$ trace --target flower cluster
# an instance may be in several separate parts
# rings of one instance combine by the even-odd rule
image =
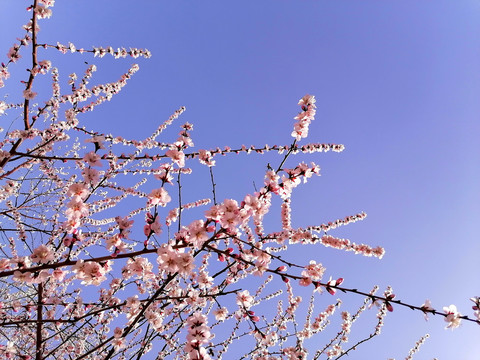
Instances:
[[[68,204],[65,213],[66,218],[67,216],[67,221],[65,224],[65,229],[70,233],[71,233],[80,226],[81,219],[89,215],[89,209],[88,204],[83,201],[87,198],[89,192],[85,184],[79,183],[74,183],[68,188],[67,195],[71,196],[72,198]]]
[[[305,270],[302,271],[302,275],[303,277],[300,281],[300,285],[304,286],[308,286],[309,285],[314,281],[320,281],[326,269],[321,265],[323,264],[317,264],[315,260],[311,260],[309,265],[305,266]]]
[[[232,342],[252,334],[253,349],[245,349],[245,357],[268,360],[280,358],[304,359],[309,352],[303,341],[324,330],[341,304],[339,300],[319,313],[314,308],[323,289],[328,293],[347,292],[364,296],[366,300],[356,313],[342,312],[340,329],[332,340],[315,355],[339,356],[345,353],[341,345],[348,340],[352,324],[371,301],[380,307],[375,334],[380,331],[386,313],[395,306],[407,306],[423,312],[444,315],[448,328],[458,327],[462,319],[476,321],[462,316],[453,305],[437,313],[428,301],[420,308],[395,300],[390,288],[381,296],[341,286],[343,278],[323,280],[326,269],[318,260],[292,259],[288,252],[290,244],[324,245],[369,256],[383,257],[384,250],[332,236],[326,232],[365,218],[364,213],[305,228],[294,227],[292,216],[295,206],[292,196],[294,189],[320,173],[319,165],[300,161],[290,166],[290,155],[344,150],[343,145],[314,143],[300,146],[296,142],[306,137],[316,111],[314,95],[305,95],[299,102],[302,111],[295,117],[293,144],[282,146],[195,149],[191,135],[193,125],[184,122],[177,137],[158,138],[186,109],[180,107],[144,139],[131,139],[99,132],[94,122],[83,122],[82,117],[119,93],[140,67],[135,63],[114,82],[90,85],[97,70],[95,65],[87,63],[82,76],[74,72],[64,78],[51,60],[38,58],[37,49],[83,54],[93,57],[151,57],[148,50],[105,47],[80,48],[72,43],[53,45],[39,42],[39,20],[51,18],[54,0],[37,0],[29,9],[31,16],[24,28],[27,32],[7,53],[7,62],[0,65],[0,88],[11,75],[8,67],[26,61],[27,77],[21,80],[22,87],[15,96],[21,103],[0,101],[0,114],[12,128],[0,142],[0,233],[0,276],[4,285],[0,290],[0,357],[15,359],[43,358],[120,359],[140,358],[151,349],[159,350],[155,358],[179,358],[198,359],[223,358]],[[262,154],[272,152],[282,155],[275,168],[268,164],[263,185],[243,197],[219,200],[212,169],[217,155]],[[199,169],[198,163],[208,166],[212,191],[193,198],[185,178]],[[279,204],[278,232],[264,231],[273,223],[264,221],[273,204]],[[297,292],[299,286],[309,286],[312,292],[306,313],[299,309],[306,304]],[[43,82],[47,73],[51,74],[52,88],[44,92]],[[480,319],[480,299],[472,298],[476,319]],[[211,203],[211,207],[205,212],[198,207]],[[93,291],[81,285],[94,285],[98,291]],[[253,281],[259,285],[246,290]]]
[[[315,104],[316,100],[314,96],[308,94],[299,100],[298,106],[300,104],[302,111],[295,118],[297,121],[294,126],[294,130],[291,135],[298,141],[302,138],[306,138],[308,135],[309,126],[312,120],[314,120],[315,115],[316,111],[316,106]]]
[[[188,328],[187,341],[185,350],[188,354],[190,360],[206,360],[210,359],[210,357],[205,349],[201,346],[205,344],[210,340],[212,336],[210,332],[210,329],[207,325],[207,317],[199,312],[196,312],[190,316],[187,320],[187,330]]]
[[[99,263],[92,261],[85,262],[84,260],[78,260],[74,266],[72,267],[72,271],[76,273],[77,279],[82,280],[81,284],[88,285],[93,285],[97,286],[106,280],[106,274],[112,270],[111,265],[111,261],[107,261],[102,263]]]
[[[183,252],[168,245],[164,245],[158,249],[157,254],[158,254],[157,261],[159,269],[168,273],[171,274],[177,273],[183,276],[189,276],[195,267],[193,256],[190,252]]]
[[[376,257],[380,259],[384,256],[385,252],[384,247],[377,247],[373,248],[368,245],[364,244],[358,244],[354,243],[347,239],[343,239],[334,237],[330,235],[325,235],[321,237],[320,242],[324,245],[328,247],[332,247],[341,250],[352,251],[356,254],[361,254],[365,256],[372,256]]]

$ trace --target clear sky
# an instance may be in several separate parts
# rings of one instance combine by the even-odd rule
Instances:
[[[323,175],[295,190],[293,198],[293,226],[315,225],[365,211],[368,219],[332,233],[359,243],[385,246],[386,254],[382,261],[318,247],[292,250],[292,258],[306,262],[312,257],[326,266],[328,274],[345,278],[345,286],[368,290],[374,285],[392,285],[398,299],[420,306],[428,297],[437,309],[455,303],[462,313],[472,315],[470,297],[480,294],[479,268],[480,180],[480,2],[472,0],[327,1],[323,0],[201,1],[56,1],[51,20],[41,22],[40,43],[72,42],[78,47],[104,46],[148,48],[154,56],[149,60],[137,59],[141,69],[118,96],[85,119],[104,131],[141,138],[149,134],[176,109],[184,104],[188,109],[181,120],[194,123],[193,139],[197,148],[290,143],[298,99],[308,92],[317,97],[317,116],[310,128],[309,142],[345,143],[346,149],[342,154],[317,154],[297,158],[319,163]],[[479,359],[480,327],[467,322],[453,332],[445,330],[443,318],[433,317],[426,323],[421,314],[397,307],[387,318],[383,335],[360,347],[348,359],[403,359],[418,338],[428,332],[431,336],[416,359]],[[220,198],[238,198],[253,191],[252,181],[261,183],[267,160],[274,164],[281,158],[248,156],[218,160],[217,180]],[[51,52],[46,58],[57,60],[62,75],[84,72],[84,61],[98,65],[97,81],[116,81],[133,60],[116,61],[72,54],[61,56]],[[22,37],[28,1],[0,0],[0,41],[2,62],[15,37]],[[353,328],[352,333],[362,336],[372,331],[373,324]],[[343,296],[348,306],[362,301],[354,295]],[[9,83],[0,96],[8,92]]]

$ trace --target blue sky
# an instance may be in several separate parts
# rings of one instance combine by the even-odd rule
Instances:
[[[289,143],[298,101],[306,92],[316,96],[318,108],[307,142],[345,143],[346,149],[342,154],[316,154],[297,158],[319,163],[323,175],[295,190],[293,198],[293,226],[313,225],[365,211],[369,218],[332,233],[359,243],[385,246],[387,255],[380,261],[322,248],[292,249],[292,256],[300,261],[313,257],[327,266],[328,273],[345,279],[345,285],[368,290],[374,285],[392,285],[399,299],[420,306],[428,297],[436,309],[455,303],[463,314],[471,314],[469,297],[480,295],[478,274],[480,195],[480,120],[480,3],[476,1],[319,1],[147,1],[135,3],[124,1],[57,1],[52,19],[41,22],[41,43],[72,42],[79,47],[103,46],[148,48],[154,56],[148,60],[138,59],[140,70],[120,94],[85,119],[88,126],[131,137],[146,137],[180,105],[188,108],[181,120],[195,124],[193,136],[197,148]],[[478,359],[479,327],[467,322],[453,332],[445,330],[443,319],[437,316],[425,323],[422,314],[398,307],[387,317],[383,335],[350,354],[350,359],[405,357],[417,339],[428,331],[431,335],[417,359]],[[220,198],[238,198],[252,191],[252,182],[261,183],[267,160],[273,164],[279,157],[240,156],[234,159],[218,159],[217,181]],[[72,72],[82,73],[85,61],[98,65],[96,81],[115,81],[133,62],[73,54],[59,56],[51,52],[47,57],[57,61],[62,75]],[[0,43],[4,56],[16,37],[21,37],[27,2],[4,0],[0,3]],[[371,332],[371,327],[353,328],[353,333]],[[344,301],[362,301],[349,294]]]

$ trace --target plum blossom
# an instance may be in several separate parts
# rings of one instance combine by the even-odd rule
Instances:
[[[165,221],[167,226],[170,226],[172,222],[176,222],[176,219],[177,221],[179,215],[179,211],[178,208],[173,208],[175,209],[171,209],[168,214]]]
[[[138,257],[134,259],[129,259],[126,265],[123,269],[122,272],[124,279],[127,279],[135,275],[140,278],[144,279],[148,279],[153,278],[154,275],[152,271],[153,265],[146,258]]]
[[[68,189],[67,194],[68,196],[79,197],[79,199],[84,200],[86,199],[89,193],[87,186],[83,183],[73,183]]]
[[[187,341],[186,345],[185,350],[188,354],[190,359],[201,359],[205,360],[210,359],[210,357],[205,350],[205,349],[200,346],[204,344],[210,340],[212,336],[210,332],[210,329],[207,325],[207,317],[199,312],[196,312],[187,319],[188,333],[186,337]]]
[[[153,234],[160,235],[162,231],[161,229],[161,225],[159,221],[159,216],[154,217],[151,213],[147,213],[146,216],[146,224],[144,227],[144,232],[145,236],[149,237]]]
[[[106,246],[107,250],[111,250],[112,248],[116,248],[117,250],[121,248],[121,249],[125,248],[124,244],[119,234],[116,234],[106,239]]]
[[[213,311],[215,317],[217,321],[221,321],[225,320],[228,314],[228,309],[224,307],[217,309]]]
[[[52,14],[52,10],[40,4],[36,6],[35,11],[37,18],[41,19],[50,18]]]
[[[10,268],[10,260],[5,258],[1,258],[3,259],[0,259],[0,271],[6,270]]]
[[[460,317],[462,316],[457,310],[456,306],[452,304],[453,305],[451,305],[447,307],[443,307],[443,310],[447,316],[446,316],[444,320],[448,323],[445,329],[449,328],[454,329],[460,326],[461,322],[461,318]]]
[[[90,166],[94,166],[101,167],[102,165],[101,161],[100,160],[100,156],[95,153],[95,152],[92,151],[84,155],[83,160]]]
[[[100,174],[96,169],[90,168],[86,168],[82,170],[82,175],[84,179],[85,182],[90,184],[95,185],[99,182]]]
[[[43,245],[41,245],[35,249],[30,257],[32,261],[40,263],[47,263],[55,259],[54,253],[48,246],[41,244]]]
[[[71,220],[72,219],[80,219],[80,218],[88,216],[89,212],[88,205],[83,202],[80,197],[74,197],[67,205],[67,209],[65,213],[67,218],[67,219]]]
[[[37,95],[37,93],[32,91],[33,90],[27,89],[23,91],[23,97],[28,100],[30,100],[34,99]]]
[[[52,272],[52,276],[55,280],[59,282],[63,281],[63,280],[67,273],[68,272],[61,269],[57,268]]]
[[[164,207],[171,201],[171,198],[166,190],[162,187],[163,188],[154,189],[148,196],[148,201],[149,205],[158,205]]]
[[[14,46],[10,48],[8,53],[7,54],[7,55],[10,60],[10,61],[14,62],[18,61],[21,57],[21,56],[19,53],[19,49],[20,49],[19,45],[15,44]]]
[[[176,164],[181,168],[183,168],[185,165],[185,155],[182,151],[175,149],[170,149],[164,154],[167,156]]]
[[[105,139],[105,137],[104,136],[96,135],[89,139],[86,139],[85,142],[88,143],[93,143],[95,146],[95,151],[99,150],[100,149],[105,149],[104,143]]]
[[[189,276],[195,267],[193,260],[193,256],[188,252],[180,252],[167,245],[164,245],[157,250],[158,258],[157,256],[157,261],[160,270],[163,270],[171,274],[177,272],[183,276]]]
[[[7,105],[4,101],[0,101],[0,115],[2,115],[5,113],[5,109],[6,111],[8,107]]]
[[[162,164],[159,168],[158,170],[160,170],[156,175],[155,173],[155,178],[159,179],[160,180],[164,183],[167,183],[172,184],[173,177],[171,174],[172,166],[173,168],[172,164]]]
[[[32,273],[28,272],[15,271],[13,275],[13,280],[19,282],[29,283],[33,283],[34,282],[34,278]]]
[[[198,249],[202,247],[205,242],[206,241],[207,241],[209,237],[203,220],[196,220],[193,222],[187,227],[188,231],[188,243],[191,243],[195,249]]]
[[[215,162],[213,159],[212,153],[209,151],[201,149],[202,150],[199,150],[199,162],[210,167],[215,166]]]
[[[93,261],[85,262],[82,260],[78,260],[72,269],[75,272],[78,279],[82,280],[82,284],[87,285],[93,285],[97,286],[101,284],[106,279],[106,275],[111,269],[111,261],[108,261],[101,264]]]
[[[326,269],[319,263],[318,265],[315,260],[311,260],[309,264],[310,265],[305,266],[305,270],[302,272],[302,276],[310,278],[313,280],[317,280],[317,281],[321,279]]]
[[[294,130],[291,135],[298,141],[302,138],[304,138],[308,136],[309,125],[314,118],[316,111],[315,101],[316,103],[315,96],[306,94],[301,100],[300,98],[298,105],[301,105],[302,112],[298,114],[295,118],[297,121],[294,126]]]
[[[422,304],[421,308],[424,313],[425,320],[428,320],[428,312],[434,311],[434,308],[433,308],[430,300],[428,298],[423,305]]]
[[[472,307],[472,308],[474,311],[474,315],[479,323],[480,323],[480,298],[478,297],[473,297],[469,299],[475,304]]]
[[[336,280],[333,280],[330,276],[330,278],[326,285],[326,289],[331,295],[335,295],[337,289],[333,288],[342,284],[343,282],[343,278],[340,278]]]
[[[247,309],[248,309],[252,306],[254,298],[253,300],[253,298],[250,294],[248,290],[244,290],[242,291],[237,293],[237,296],[236,301],[237,305],[241,306]]]
[[[120,237],[124,238],[128,238],[128,235],[130,232],[131,227],[133,226],[134,220],[130,220],[128,217],[121,218],[123,217],[118,216],[114,218],[117,223],[120,231]]]

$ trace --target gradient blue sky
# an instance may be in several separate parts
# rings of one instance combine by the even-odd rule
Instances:
[[[295,1],[274,0],[250,1],[56,1],[51,20],[41,22],[40,42],[72,42],[78,47],[105,46],[146,47],[154,54],[150,60],[138,59],[140,70],[119,95],[86,118],[89,127],[139,138],[146,136],[182,104],[188,108],[182,119],[195,125],[193,136],[197,148],[289,143],[298,99],[308,92],[317,96],[318,111],[307,141],[343,143],[347,149],[341,154],[320,154],[297,158],[320,163],[322,175],[293,192],[293,226],[313,225],[365,211],[369,218],[332,233],[359,243],[385,246],[387,253],[382,261],[322,248],[292,249],[292,257],[301,262],[313,257],[327,266],[329,275],[344,277],[346,286],[368,290],[374,285],[392,285],[397,298],[420,306],[429,297],[436,309],[454,303],[462,313],[472,315],[470,297],[480,294],[479,270],[480,178],[480,2],[472,0],[330,1],[311,0]],[[387,317],[383,335],[360,347],[348,359],[403,359],[418,338],[428,332],[431,336],[416,359],[478,359],[480,328],[471,322],[452,332],[445,330],[443,318],[435,317],[426,322],[421,314],[399,307]],[[261,183],[266,162],[277,163],[275,157],[248,156],[218,160],[217,178],[219,198],[240,198],[253,190],[252,182]],[[75,55],[60,56],[53,52],[45,56],[56,61],[64,77],[71,72],[83,73],[84,61],[97,64],[96,82],[116,80],[133,61]],[[0,0],[0,42],[3,58],[16,37],[22,37],[28,1]],[[352,332],[366,336],[374,325],[360,324]],[[349,294],[343,297],[348,307],[362,300]],[[9,83],[0,92],[2,98],[14,85]]]

